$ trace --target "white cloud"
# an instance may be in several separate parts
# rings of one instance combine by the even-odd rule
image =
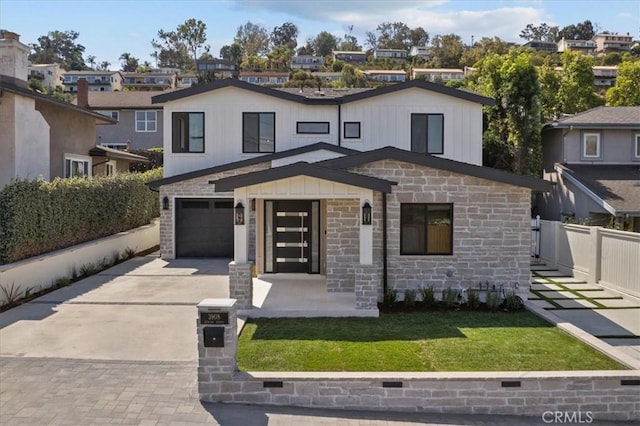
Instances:
[[[634,17],[631,13],[625,12],[621,12],[621,13],[616,14],[617,18],[624,19],[634,19]]]

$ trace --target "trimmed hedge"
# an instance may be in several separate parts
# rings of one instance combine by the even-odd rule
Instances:
[[[159,216],[159,205],[158,194],[152,191],[146,186],[147,182],[162,178],[162,168],[142,173],[126,173],[107,177],[56,179],[51,182],[39,181],[16,180],[6,186],[0,193],[0,264],[9,263],[127,230],[150,223],[151,219]]]

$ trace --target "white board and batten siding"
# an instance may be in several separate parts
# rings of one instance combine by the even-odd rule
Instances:
[[[263,155],[242,152],[243,112],[274,112],[276,124],[275,133],[275,151],[279,152],[319,142],[338,145],[339,137],[338,105],[307,105],[235,87],[228,87],[164,103],[164,123],[171,123],[172,112],[205,112],[205,153],[172,153],[172,140],[171,125],[165,125],[163,135],[165,152],[164,171],[166,177]],[[341,122],[356,121],[361,122],[361,139],[341,139],[342,146],[360,151],[365,151],[390,146],[410,151],[411,139],[411,113],[444,113],[444,153],[441,157],[478,165],[482,164],[482,108],[480,104],[417,88],[402,91],[373,97],[340,105]],[[329,122],[329,134],[296,134],[296,122]]]

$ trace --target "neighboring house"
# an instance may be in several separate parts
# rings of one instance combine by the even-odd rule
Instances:
[[[193,85],[197,84],[198,80],[197,76],[195,74],[191,73],[186,73],[188,74],[182,74],[178,75],[177,82],[177,88],[181,89],[184,88],[190,87]]]
[[[66,71],[62,72],[64,90],[65,92],[74,93],[78,91],[77,83],[79,79],[85,79],[89,84],[89,91],[118,91],[122,90],[122,74],[118,71],[107,71]]]
[[[306,55],[298,55],[292,57],[290,66],[293,71],[298,69],[310,71],[317,71],[323,68],[324,64],[324,58],[320,56]]]
[[[367,62],[367,56],[366,52],[358,51],[333,51],[333,61],[340,60],[350,64],[356,65],[363,64]]]
[[[151,100],[158,92],[146,91],[130,91],[126,92],[88,92],[88,108],[96,112],[107,116],[118,121],[114,126],[102,126],[97,129],[95,145],[107,147],[121,150],[129,148],[135,150],[146,149],[154,147],[162,147],[163,122],[162,105],[152,104]]]
[[[409,52],[409,56],[416,56],[421,58],[425,60],[426,61],[430,60],[431,56],[431,51],[429,47],[425,46],[412,46]]]
[[[244,71],[240,73],[239,80],[249,83],[254,84],[263,85],[280,86],[289,81],[289,73],[285,72],[254,72]]]
[[[544,178],[555,183],[552,191],[542,196],[539,203],[541,218],[551,220],[570,220],[605,226],[613,220],[628,230],[640,232],[640,106],[632,107],[599,107],[568,117],[557,120],[545,126],[542,133]]]
[[[242,308],[251,307],[251,273],[254,263],[257,273],[305,273],[325,275],[328,293],[342,292],[355,298],[355,308],[376,311],[384,288],[402,289],[433,285],[439,288],[487,281],[525,294],[530,278],[530,202],[532,190],[547,190],[550,185],[544,181],[482,167],[482,106],[494,103],[490,98],[419,80],[366,90],[314,96],[267,88],[231,79],[155,96],[152,102],[164,105],[164,178],[149,184],[161,197],[161,254],[163,258],[221,256],[235,259],[229,266],[231,294]]]
[[[20,42],[17,33],[4,32],[0,41],[0,116],[0,188],[15,178],[35,179],[40,176],[46,180],[51,180],[56,177],[89,176],[108,173],[128,166],[128,161],[139,161],[138,156],[125,159],[120,155],[115,157],[107,153],[91,152],[95,148],[96,126],[102,124],[114,124],[114,120],[97,113],[48,96],[39,94],[28,89],[26,80],[28,47]],[[81,79],[80,85],[87,92],[86,81]]]
[[[408,55],[406,50],[400,49],[374,49],[373,54],[374,58],[385,58],[397,60],[406,60]]]
[[[597,44],[596,50],[597,54],[605,54],[613,52],[629,52],[633,43],[633,38],[630,34],[625,35],[615,34],[597,34],[591,39]]]
[[[213,58],[208,60],[198,60],[196,61],[198,73],[205,74],[209,73],[213,73],[217,79],[229,78],[233,77],[236,72],[236,67],[233,62],[228,60],[222,59]]]
[[[62,71],[59,63],[52,64],[29,64],[28,69],[28,78],[40,80],[45,88],[53,92],[58,87],[63,87],[62,80],[63,82]]]
[[[557,52],[563,52],[567,50],[572,51],[580,52],[586,54],[593,55],[596,53],[596,49],[597,45],[595,41],[591,40],[574,40],[562,38],[557,44]]]
[[[465,75],[465,71],[461,69],[435,68],[412,68],[412,79],[417,79],[422,78],[428,81],[434,82],[435,81],[440,81],[445,82],[455,80],[460,80],[464,79]]]
[[[594,85],[597,87],[610,87],[615,85],[617,77],[618,70],[618,66],[593,66],[592,68],[594,76]]]
[[[122,89],[125,90],[152,91],[161,91],[175,88],[177,85],[177,73],[172,73],[150,72],[146,73],[128,72],[122,72]]]
[[[524,44],[523,43],[523,47],[531,48],[537,51],[552,52],[557,52],[557,47],[558,49],[557,43],[553,42],[549,42],[540,40],[531,40]]]
[[[403,70],[364,70],[363,73],[371,80],[381,82],[386,82],[393,83],[402,82],[406,81],[406,72]]]
[[[314,77],[319,77],[330,83],[333,82],[342,80],[341,79],[341,73],[339,72],[313,72],[312,75]]]

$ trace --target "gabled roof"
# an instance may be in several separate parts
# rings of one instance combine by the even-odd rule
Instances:
[[[277,98],[305,104],[318,105],[339,104],[357,101],[411,88],[418,88],[485,105],[494,105],[493,99],[471,92],[455,89],[439,84],[421,80],[413,80],[388,86],[381,87],[343,96],[336,96],[332,98],[326,98],[308,97],[297,94],[245,82],[235,79],[223,79],[207,84],[195,86],[159,95],[153,97],[152,103],[161,103],[180,99],[199,94],[228,87],[236,87]]]
[[[354,167],[378,161],[389,160],[394,160],[451,172],[458,173],[517,186],[529,188],[533,190],[546,192],[551,190],[551,184],[544,180],[523,175],[519,175],[496,169],[474,165],[424,154],[412,152],[392,147],[385,147],[376,150],[361,152],[347,156],[318,162],[318,165],[332,168],[341,169]]]
[[[292,164],[225,178],[209,182],[215,185],[215,192],[222,192],[230,191],[236,188],[244,187],[298,176],[306,176],[363,188],[366,188],[381,192],[390,193],[392,185],[396,184],[395,182],[340,170],[337,170],[304,162],[299,162]]]
[[[593,129],[598,128],[640,128],[640,106],[627,106],[609,107],[603,106],[595,108],[567,117],[559,119],[545,126],[546,129],[553,128],[589,128]]]
[[[349,148],[341,147],[324,142],[317,143],[271,154],[261,155],[248,159],[194,171],[157,180],[148,183],[150,188],[156,190],[161,186],[175,183],[208,175],[241,168],[274,160],[321,150],[325,150],[347,155],[358,152]]]
[[[55,98],[29,90],[26,86],[26,82],[6,75],[0,75],[0,91],[5,91],[30,98],[47,103],[93,117],[102,124],[114,124],[118,122],[111,118],[90,110],[76,106],[68,102],[61,101]]]
[[[148,163],[149,161],[146,157],[120,150],[110,148],[102,146],[97,146],[89,150],[89,155],[93,157],[105,157],[117,159],[127,160],[133,162],[141,162]]]
[[[583,190],[587,196],[591,197],[597,203],[613,214],[623,214],[627,213],[640,214],[640,165],[596,165],[586,164],[566,165],[556,164],[556,169],[575,184]]]

